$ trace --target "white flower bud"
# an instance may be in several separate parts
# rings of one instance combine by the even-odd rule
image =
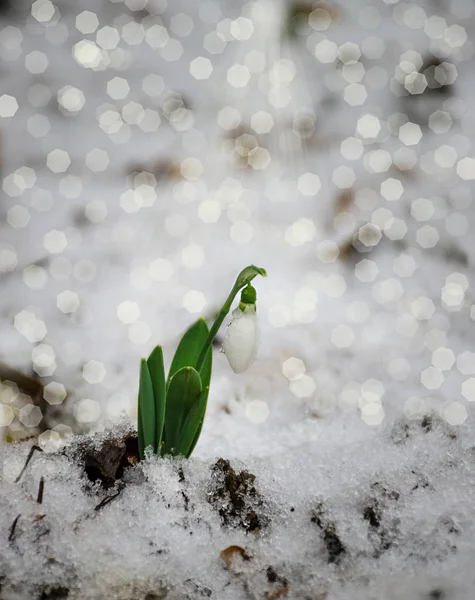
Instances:
[[[245,309],[237,308],[233,311],[231,324],[229,326],[223,344],[223,348],[229,363],[235,373],[239,373],[245,371],[252,364],[256,357],[259,340],[259,331],[255,305],[247,304],[240,304]]]

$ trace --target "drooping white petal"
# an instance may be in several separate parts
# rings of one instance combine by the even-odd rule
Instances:
[[[245,371],[253,362],[256,356],[259,340],[259,334],[258,323],[255,306],[248,304],[243,312],[239,307],[235,309],[232,314],[232,321],[228,328],[223,344],[223,348],[229,363],[235,373],[239,373]]]

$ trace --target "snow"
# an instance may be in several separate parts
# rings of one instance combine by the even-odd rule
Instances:
[[[27,374],[34,370],[48,388],[41,410],[13,387],[0,383],[0,421],[14,438],[31,431],[45,452],[36,452],[19,483],[15,482],[32,442],[2,446],[0,593],[5,598],[85,598],[156,598],[166,589],[168,598],[361,598],[468,599],[473,597],[473,414],[475,358],[471,341],[474,325],[472,273],[473,178],[473,2],[342,3],[329,29],[321,22],[279,45],[280,3],[148,2],[149,16],[140,2],[58,2],[14,10],[0,31],[3,83],[0,105],[3,151],[3,202],[0,226],[1,326],[0,362]],[[168,365],[183,330],[202,314],[212,320],[241,269],[252,262],[266,269],[269,277],[256,279],[261,343],[256,361],[244,374],[234,375],[222,353],[215,352],[208,411],[199,444],[189,462],[153,459],[129,470],[108,489],[88,483],[80,457],[86,445],[124,436],[135,419],[139,360],[161,342]],[[248,499],[267,525],[251,534],[238,522],[227,526],[209,500],[217,483],[213,467],[222,456],[236,472],[252,472],[259,498]],[[448,92],[427,92],[417,72],[431,50],[442,57],[437,76],[455,81]],[[296,113],[304,136],[316,113],[315,135],[301,140],[291,133]],[[237,125],[244,136],[237,152],[232,135]],[[45,479],[43,504],[35,502],[41,477]],[[155,176],[131,176],[141,169],[153,170]],[[119,491],[118,496],[96,511],[101,501]]]
[[[70,597],[102,598],[113,590],[114,598],[129,598],[162,588],[169,590],[167,598],[201,597],[197,589],[209,590],[202,597],[232,598],[263,597],[279,586],[265,575],[271,568],[291,598],[311,597],[316,593],[329,598],[399,598],[430,598],[437,588],[448,598],[470,598],[474,583],[469,565],[473,552],[473,448],[462,440],[471,437],[466,424],[455,430],[435,418],[401,423],[371,438],[348,443],[342,435],[315,441],[267,458],[231,459],[231,466],[237,475],[244,469],[256,476],[255,481],[242,483],[244,509],[223,491],[223,476],[214,459],[170,460],[153,458],[128,472],[109,490],[87,480],[80,456],[114,437],[110,434],[73,441],[66,454],[36,454],[19,483],[14,482],[24,463],[27,447],[7,446],[2,493],[2,538],[7,539],[16,515],[21,515],[11,541],[2,548],[2,565],[7,582],[4,598],[32,597],[32,590],[66,587]],[[249,558],[241,565],[235,551],[231,551],[228,567],[220,552],[237,545]],[[43,501],[40,506],[36,501],[40,476],[45,479]],[[114,432],[116,440],[128,432],[124,425]],[[254,512],[258,517],[257,526],[246,516]],[[98,509],[105,497],[112,500]]]

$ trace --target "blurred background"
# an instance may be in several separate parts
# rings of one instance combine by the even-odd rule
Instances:
[[[0,19],[0,124],[1,146],[0,257],[0,425],[8,441],[36,434],[43,449],[57,449],[71,434],[102,429],[124,418],[135,420],[139,359],[161,343],[168,363],[183,330],[201,315],[212,320],[240,270],[251,262],[267,269],[268,278],[257,282],[262,344],[257,360],[245,375],[233,375],[217,344],[208,415],[197,453],[266,452],[316,439],[330,422],[345,436],[363,436],[400,415],[415,418],[434,410],[455,427],[467,421],[475,397],[474,306],[471,274],[475,248],[472,236],[475,169],[473,95],[475,6],[471,0],[297,2],[289,0],[205,0],[42,0],[18,2],[3,0]]]

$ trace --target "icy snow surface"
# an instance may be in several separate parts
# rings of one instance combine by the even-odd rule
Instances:
[[[0,598],[201,598],[347,598],[472,599],[475,593],[473,406],[475,398],[474,306],[471,274],[475,249],[470,233],[474,221],[473,2],[461,0],[416,3],[355,1],[320,9],[292,39],[280,35],[283,6],[277,2],[106,1],[40,1],[3,19],[0,41],[2,72],[0,107],[3,154],[3,190],[0,227],[0,362],[25,373],[35,373],[57,393],[41,414],[10,385],[1,386],[0,422],[14,438],[29,427],[45,453],[36,452],[20,481],[16,483],[32,442],[4,446],[0,519]],[[62,434],[87,432],[99,448],[104,433],[120,420],[135,420],[139,359],[161,342],[168,363],[182,331],[200,315],[213,319],[240,269],[252,262],[267,269],[269,277],[256,280],[262,343],[255,364],[244,374],[234,375],[221,352],[215,352],[208,412],[198,447],[188,463],[153,460],[127,471],[106,490],[86,477],[80,439],[71,442],[78,452],[49,454]],[[232,469],[256,475],[255,483],[243,483],[245,517],[222,521],[230,498],[218,499],[216,461],[222,456]],[[41,476],[45,479],[42,505],[36,502]],[[436,67],[428,68],[429,51],[440,57]],[[248,516],[255,511],[260,522],[249,530]],[[126,431],[123,424],[113,434],[118,440]],[[430,91],[437,81],[452,84]],[[119,495],[95,511],[103,499]]]

